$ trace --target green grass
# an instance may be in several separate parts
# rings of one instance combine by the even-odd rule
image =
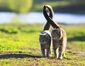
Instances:
[[[32,25],[28,24],[21,25],[23,24],[1,24],[0,27],[0,55],[1,53],[0,58],[0,66],[85,66],[85,28],[84,30],[85,26],[85,25],[63,25],[63,28],[66,30],[68,38],[68,42],[67,47],[64,58],[63,60],[58,60],[55,58],[53,58],[53,52],[50,58],[41,58],[41,55],[39,41],[39,34],[41,30],[42,32],[42,25],[36,24]]]

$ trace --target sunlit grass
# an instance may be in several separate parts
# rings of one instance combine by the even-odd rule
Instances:
[[[81,25],[83,26],[74,25],[76,26],[70,25],[64,26],[62,27],[66,30],[68,38],[68,42],[67,47],[64,58],[63,60],[58,60],[54,58],[53,59],[53,55],[49,58],[41,58],[41,55],[39,41],[39,34],[42,30],[42,25],[36,24],[35,25],[25,24],[24,25],[22,24],[18,25],[20,24],[3,24],[1,25],[0,26],[0,54],[1,52],[0,59],[0,66],[84,66],[85,64],[85,37],[84,39],[85,33],[85,26]],[[37,57],[38,56],[40,57]]]

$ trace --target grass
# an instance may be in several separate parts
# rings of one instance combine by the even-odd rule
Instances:
[[[42,58],[41,56],[40,47],[38,39],[39,39],[39,34],[42,29],[42,25],[36,24],[32,25],[28,24],[21,25],[23,24],[1,24],[0,27],[0,66],[85,66],[85,28],[84,30],[85,26],[85,25],[63,25],[63,28],[66,30],[68,38],[67,51],[66,49],[65,55],[63,60],[58,60],[55,58],[53,58],[53,53],[50,58]]]

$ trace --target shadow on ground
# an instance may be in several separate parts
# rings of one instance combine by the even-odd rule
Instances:
[[[75,36],[71,38],[68,38],[68,41],[85,41],[85,35],[80,35],[82,36]]]
[[[42,56],[37,56],[26,54],[0,54],[0,59],[4,59],[11,58],[42,58]]]

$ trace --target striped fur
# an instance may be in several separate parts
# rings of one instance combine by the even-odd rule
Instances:
[[[52,41],[54,53],[55,57],[59,58],[57,59],[62,59],[64,57],[62,57],[65,51],[67,42],[66,32],[63,30],[65,29],[59,28],[52,30],[51,36],[52,34]],[[56,53],[56,51],[57,51],[57,52]]]
[[[50,50],[51,40],[51,35],[49,31],[45,30],[46,31],[42,31],[39,38],[41,49],[42,55],[45,57],[49,57]]]

